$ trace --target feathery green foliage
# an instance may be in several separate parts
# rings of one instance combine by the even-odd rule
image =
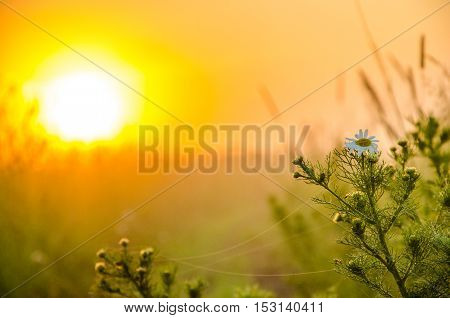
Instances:
[[[449,179],[448,168],[449,160],[448,141],[449,127],[439,123],[433,116],[424,117],[416,123],[416,130],[390,150],[397,165],[391,165],[380,159],[380,154],[365,152],[360,156],[356,153],[347,149],[337,149],[327,157],[324,164],[318,163],[314,164],[301,157],[292,162],[299,168],[294,174],[294,178],[323,188],[326,192],[322,197],[313,199],[316,203],[324,205],[334,211],[333,220],[344,229],[343,237],[337,242],[348,247],[350,252],[347,259],[335,259],[336,270],[350,278],[362,283],[385,297],[450,297],[448,280],[450,269],[449,263],[450,239],[448,229],[449,203]],[[408,162],[418,153],[430,161],[436,173],[434,178],[426,183],[434,188],[436,195],[429,197],[421,196],[415,191],[420,175],[416,168],[407,166]],[[344,186],[350,186],[353,191],[344,194],[340,189]],[[427,200],[425,213],[421,213],[420,207]]]

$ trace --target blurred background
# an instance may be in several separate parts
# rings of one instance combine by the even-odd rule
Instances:
[[[184,176],[176,174],[139,174],[137,165],[138,125],[175,125],[182,121],[197,127],[203,124],[263,124],[298,101],[302,101],[272,121],[275,125],[311,125],[301,152],[309,157],[319,158],[363,127],[379,138],[381,149],[388,149],[398,135],[408,129],[408,119],[418,114],[406,79],[414,78],[417,98],[425,111],[432,111],[443,88],[433,82],[448,68],[450,52],[450,10],[446,5],[369,57],[365,57],[440,7],[446,1],[256,1],[216,3],[209,1],[54,1],[0,0],[0,294],[16,297],[86,297],[94,278],[95,252],[101,247],[115,246],[120,237],[128,237],[136,248],[151,245],[167,258],[178,259],[178,274],[181,278],[202,277],[208,282],[207,296],[233,297],[236,287],[257,284],[279,296],[320,296],[361,297],[372,296],[371,292],[333,272],[283,277],[282,274],[331,270],[333,258],[346,252],[334,243],[340,232],[324,216],[330,213],[320,208],[312,209],[260,174],[226,173],[221,170],[214,174],[193,173],[128,218],[96,237],[19,288],[14,288],[100,230]],[[287,166],[286,173],[268,175],[278,184],[311,204],[310,197],[319,190],[293,182]],[[386,92],[386,86],[395,91],[395,102],[389,92],[377,95],[382,103],[389,105],[380,117],[380,109],[373,105],[373,89]],[[430,69],[422,66],[425,47],[435,62]],[[79,103],[87,104],[80,114],[71,110]],[[96,101],[111,100],[115,110]],[[89,94],[80,96],[74,88],[87,89]],[[281,274],[276,277],[261,277],[257,274]]]

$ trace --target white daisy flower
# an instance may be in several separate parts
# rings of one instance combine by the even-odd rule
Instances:
[[[365,151],[367,151],[373,154],[377,153],[378,151],[378,146],[376,143],[380,141],[378,140],[377,140],[375,136],[368,136],[368,131],[366,128],[364,131],[360,128],[359,133],[355,134],[356,139],[350,138],[346,138],[345,146],[350,150],[352,150],[356,151],[359,156]]]

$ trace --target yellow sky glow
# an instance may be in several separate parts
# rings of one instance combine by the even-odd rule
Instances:
[[[127,84],[116,83],[118,95],[123,97],[127,119],[127,133],[120,138],[135,141],[136,129],[132,130],[131,125],[178,123],[168,112],[185,122],[195,125],[206,123],[265,123],[271,115],[258,89],[266,86],[280,112],[302,100],[275,121],[280,124],[312,125],[311,135],[319,140],[313,144],[325,144],[336,136],[361,127],[382,128],[373,123],[373,116],[368,116],[369,103],[361,86],[358,70],[365,70],[374,83],[382,83],[377,62],[373,55],[359,63],[355,63],[373,52],[354,1],[329,1],[326,6],[320,1],[297,1],[289,0],[278,2],[267,0],[246,2],[231,0],[220,6],[214,2],[202,0],[187,1],[177,0],[168,2],[150,1],[113,2],[104,0],[92,1],[82,0],[71,3],[53,0],[31,1],[16,0],[12,2],[15,8],[51,34],[47,34],[6,8],[0,9],[0,44],[4,49],[0,50],[0,83],[19,83],[33,81],[36,85],[87,69],[97,71],[95,66],[54,39],[56,37]],[[390,62],[393,56],[406,68],[412,67],[415,73],[418,65],[420,35],[426,35],[426,51],[441,61],[447,62],[450,48],[447,31],[450,23],[448,6],[417,25],[416,23],[443,3],[439,0],[417,1],[398,0],[394,1],[360,1],[373,38],[377,46],[389,43],[377,52],[385,59],[385,67],[396,74]],[[63,133],[65,139],[81,138],[77,133]],[[329,80],[351,66],[350,70],[334,81]],[[59,135],[58,125],[53,122],[53,132]],[[108,133],[93,134],[104,138]],[[153,104],[161,106],[165,112]]]

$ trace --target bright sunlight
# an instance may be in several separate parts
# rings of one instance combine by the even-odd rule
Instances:
[[[43,98],[41,112],[41,120],[50,132],[56,134],[61,138],[68,141],[80,141],[89,142],[111,138],[117,133],[123,123],[123,101],[117,90],[113,79],[104,74],[83,71],[72,73],[56,78],[48,83],[43,90]]]

